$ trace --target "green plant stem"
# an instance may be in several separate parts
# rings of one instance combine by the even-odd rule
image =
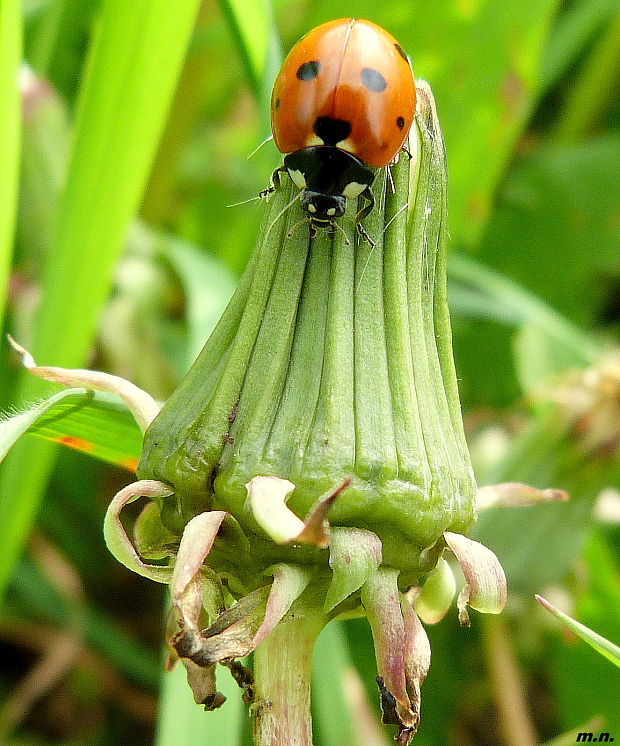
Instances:
[[[254,653],[255,693],[254,737],[256,746],[312,746],[312,732],[310,706],[311,661],[314,644],[324,624],[323,618],[311,616],[280,623]]]
[[[493,695],[498,712],[499,725],[502,736],[502,743],[506,746],[536,746],[538,740],[528,711],[523,684],[513,652],[510,638],[503,617],[485,617],[481,618],[484,649]]]

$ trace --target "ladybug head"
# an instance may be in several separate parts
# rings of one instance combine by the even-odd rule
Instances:
[[[311,218],[320,222],[331,222],[335,219],[340,217],[345,213],[346,199],[344,195],[330,195],[306,189],[303,192],[301,198],[301,206],[304,211],[308,213]]]

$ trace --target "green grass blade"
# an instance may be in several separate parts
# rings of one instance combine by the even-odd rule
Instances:
[[[100,20],[90,51],[64,193],[61,198],[55,238],[43,275],[42,299],[36,323],[32,352],[42,362],[78,368],[84,361],[92,341],[101,310],[111,286],[113,268],[121,251],[128,223],[137,210],[191,34],[199,0],[179,0],[172,11],[168,0],[138,0],[130,4],[117,0],[106,0],[102,6]],[[6,462],[0,482],[0,520],[3,530],[0,540],[0,595],[33,521],[54,453],[44,444],[20,442]],[[23,376],[16,400],[19,404],[33,400],[45,388],[32,377]]]
[[[26,432],[74,448],[106,462],[134,471],[141,449],[142,435],[131,414],[125,405],[109,395],[101,392],[89,392],[83,389],[68,389],[60,392],[25,412],[11,416],[0,422],[0,460],[5,456],[11,446]]]
[[[556,616],[559,619],[571,630],[601,655],[620,668],[620,647],[611,642],[587,627],[568,616],[539,595],[534,595],[539,604]]]
[[[3,0],[0,4],[0,161],[2,172],[0,179],[0,326],[1,328],[6,300],[6,290],[12,250],[16,210],[19,155],[20,150],[21,108],[18,86],[18,73],[21,56],[21,18],[20,3],[15,0]]]
[[[30,429],[39,418],[67,399],[80,400],[87,395],[85,389],[69,389],[60,392],[41,403],[36,405],[29,410],[6,418],[0,424],[0,461],[4,458],[16,441]]]
[[[248,79],[257,98],[262,98],[262,83],[264,79],[272,30],[272,13],[270,0],[222,0],[221,7],[231,26],[246,72]]]
[[[112,271],[120,253],[128,223],[137,210],[187,45],[198,2],[191,0],[175,4],[174,14],[165,0],[143,0],[128,5],[120,0],[108,0],[103,7],[100,28],[91,48],[89,68],[82,92],[73,150],[69,166],[65,191],[61,199],[56,236],[51,258],[45,269],[43,301],[39,312],[34,352],[39,359],[70,367],[83,361],[93,336],[98,315],[110,288]]]

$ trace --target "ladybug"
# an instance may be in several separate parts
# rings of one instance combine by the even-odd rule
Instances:
[[[280,152],[285,154],[283,166],[275,171],[271,187],[262,194],[271,192],[279,186],[279,173],[286,172],[301,191],[301,207],[307,214],[313,236],[317,227],[336,228],[335,220],[344,214],[347,199],[364,198],[367,204],[358,213],[356,221],[360,234],[371,241],[359,223],[374,207],[374,198],[370,188],[375,176],[373,169],[390,163],[402,147],[415,116],[416,92],[411,65],[401,46],[387,31],[367,20],[345,18],[322,24],[305,35],[288,54],[276,79],[271,97],[271,122],[274,142]]]

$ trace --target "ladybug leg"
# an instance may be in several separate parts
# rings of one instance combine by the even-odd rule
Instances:
[[[358,213],[355,219],[357,230],[361,238],[369,243],[374,247],[376,244],[370,237],[360,222],[373,210],[375,203],[374,195],[368,186],[361,194],[360,196],[366,199],[367,203]]]
[[[271,179],[271,183],[269,187],[260,191],[258,196],[261,198],[264,198],[275,191],[280,188],[280,182],[281,184],[280,175],[282,173],[287,173],[287,168],[283,166],[279,166],[272,174]]]

